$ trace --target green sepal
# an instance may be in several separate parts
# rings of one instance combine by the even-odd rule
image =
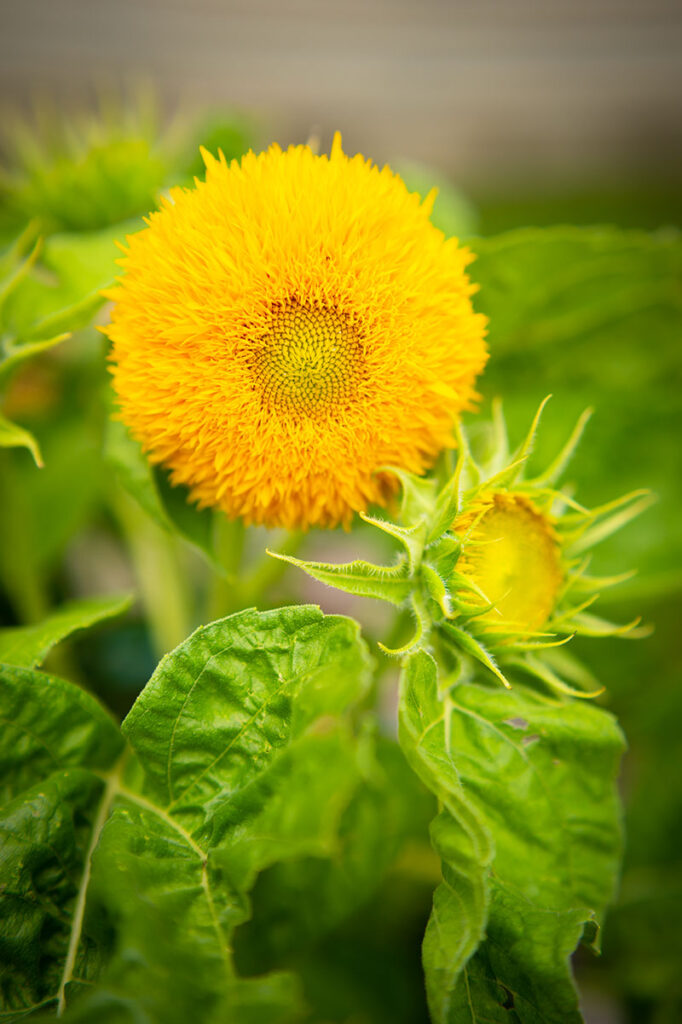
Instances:
[[[419,593],[415,591],[410,598],[409,607],[415,619],[415,630],[410,640],[397,649],[391,649],[380,642],[378,645],[385,654],[392,656],[399,656],[408,654],[418,648],[428,637],[431,627],[431,618]]]
[[[494,674],[506,689],[510,689],[511,685],[492,655],[481,642],[463,630],[446,621],[439,626],[449,641],[454,642],[456,646],[468,654]]]
[[[451,533],[445,533],[428,548],[426,559],[429,565],[443,578],[450,580],[455,572],[455,568],[461,552],[461,542],[457,536]]]
[[[360,518],[368,524],[374,526],[400,542],[407,552],[409,568],[412,573],[417,569],[421,561],[426,539],[426,526],[424,518],[420,518],[416,523],[408,527],[400,526],[387,520],[380,519],[361,513]]]
[[[401,485],[400,519],[405,524],[415,524],[421,519],[429,523],[432,518],[436,502],[436,481],[431,477],[420,477],[396,467],[388,466],[381,468],[383,472],[389,473],[397,477]]]
[[[427,544],[431,544],[439,540],[445,533],[451,529],[454,521],[460,509],[462,497],[461,492],[461,477],[465,459],[460,457],[457,462],[457,466],[454,474],[438,494],[429,526],[427,537]]]
[[[653,628],[647,625],[641,626],[641,617],[637,617],[628,623],[619,625],[595,615],[583,613],[574,616],[571,620],[571,627],[577,635],[589,637],[598,637],[617,636],[632,639],[641,639],[650,635]]]
[[[445,617],[448,618],[452,615],[452,610],[449,592],[445,582],[439,573],[431,566],[431,565],[425,564],[421,566],[421,576],[429,596],[438,606]]]

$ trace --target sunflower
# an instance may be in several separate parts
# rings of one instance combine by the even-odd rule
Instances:
[[[207,180],[190,189],[174,189],[142,232],[128,237],[119,284],[107,295],[115,302],[108,334],[112,342],[112,372],[122,418],[153,461],[169,468],[172,482],[189,486],[193,500],[249,522],[288,527],[335,526],[373,503],[384,504],[398,485],[387,464],[420,475],[444,448],[453,446],[453,425],[475,397],[474,383],[485,362],[485,318],[472,310],[472,286],[464,269],[473,257],[453,239],[446,239],[429,220],[434,195],[421,202],[389,168],[378,169],[361,156],[347,157],[337,134],[329,157],[315,155],[309,147],[272,148],[230,164],[204,153]]]
[[[457,679],[481,663],[507,687],[509,672],[527,673],[555,688],[584,696],[594,683],[584,668],[561,648],[574,636],[645,636],[638,619],[620,627],[597,616],[590,609],[604,588],[628,578],[631,573],[599,578],[588,574],[591,548],[646,509],[653,499],[646,491],[637,491],[592,510],[580,505],[558,484],[590,414],[582,415],[564,448],[541,474],[527,479],[525,472],[542,410],[543,402],[523,443],[511,456],[499,403],[491,424],[477,424],[488,454],[482,462],[474,459],[466,432],[458,427],[458,459],[455,473],[439,491],[436,478],[420,478],[396,469],[403,488],[402,504],[398,523],[364,516],[364,520],[399,540],[405,551],[392,566],[380,566],[357,561],[343,565],[305,561],[279,554],[321,582],[355,594],[382,599],[410,611],[417,627],[406,644],[389,654],[405,654],[421,646],[436,646],[454,659]]]

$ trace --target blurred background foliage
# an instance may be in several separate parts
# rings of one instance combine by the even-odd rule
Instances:
[[[0,179],[0,449],[0,610],[5,628],[37,621],[72,599],[135,590],[140,598],[132,614],[73,639],[52,656],[51,668],[96,692],[118,716],[125,713],[161,655],[199,623],[248,604],[257,582],[265,586],[270,604],[307,599],[358,616],[370,638],[382,634],[384,609],[331,593],[265,559],[263,549],[302,546],[309,556],[343,560],[373,547],[364,529],[300,538],[260,529],[248,533],[186,505],[183,494],[168,487],[163,472],[152,471],[119,424],[111,424],[105,341],[89,321],[107,318],[99,292],[117,274],[115,241],[138,229],[165,189],[201,174],[199,143],[230,158],[264,142],[260,124],[228,110],[167,123],[147,97],[132,104],[103,100],[91,114],[70,117],[48,105],[8,124]],[[548,462],[586,405],[596,410],[571,469],[578,499],[590,506],[643,486],[656,491],[659,503],[598,550],[596,573],[637,569],[637,577],[603,595],[603,612],[620,622],[639,615],[656,627],[649,639],[585,641],[577,647],[608,689],[604,701],[620,717],[630,743],[623,780],[628,840],[620,897],[605,926],[602,959],[579,959],[587,1021],[664,1024],[682,1017],[679,951],[682,947],[682,767],[678,738],[682,707],[679,644],[682,537],[680,326],[682,266],[677,193],[608,189],[519,196],[459,190],[444,173],[407,159],[394,161],[410,188],[423,194],[439,186],[433,221],[447,234],[464,238],[478,256],[470,272],[480,288],[475,305],[490,317],[490,364],[482,381],[483,411],[501,393],[512,436],[520,438],[541,398],[553,392],[534,457]],[[325,867],[301,861],[263,873],[254,894],[254,920],[241,931],[236,956],[245,973],[292,965],[303,972],[307,997],[328,1020],[416,1022],[425,1014],[418,952],[437,868],[418,840],[431,811],[430,802],[415,790],[414,819],[390,824],[413,844],[377,892],[378,872],[361,887],[352,916],[342,921],[331,891],[323,909],[305,904],[306,878]],[[381,806],[348,823],[349,850],[356,829],[381,828],[391,810]],[[391,666],[384,661],[387,719],[391,718]]]

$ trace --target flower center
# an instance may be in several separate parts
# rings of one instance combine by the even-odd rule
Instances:
[[[359,334],[348,318],[332,307],[308,307],[292,302],[273,310],[270,330],[263,338],[251,365],[253,374],[260,388],[265,402],[306,414],[348,402],[355,396],[358,384],[364,375],[364,354]]]
[[[542,629],[553,612],[562,580],[558,541],[549,521],[524,495],[492,494],[489,510],[485,511],[463,544],[463,554],[456,568],[474,581],[495,607],[481,617],[484,621],[531,632]],[[455,524],[455,531],[463,532],[470,524],[458,520]]]

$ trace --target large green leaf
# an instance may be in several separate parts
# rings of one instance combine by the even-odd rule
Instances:
[[[301,1018],[304,1006],[294,978],[281,974],[252,979],[237,978],[232,957],[232,931],[250,912],[248,893],[261,869],[284,859],[335,854],[341,822],[365,775],[367,737],[359,745],[347,712],[365,696],[371,675],[368,655],[354,623],[305,606],[266,613],[244,612],[201,629],[164,659],[123,725],[133,750],[121,759],[123,738],[105,712],[79,688],[28,669],[5,666],[0,690],[2,713],[16,733],[5,748],[4,776],[13,782],[3,814],[4,858],[9,874],[1,905],[9,927],[1,992],[6,1019],[16,1019],[40,1007],[67,1008],[66,1020],[187,1021],[283,1022]]]
[[[25,789],[38,785],[54,771],[85,768],[100,774],[106,772],[121,754],[124,745],[118,727],[108,713],[85,691],[61,679],[22,667],[2,665],[0,669],[3,733],[0,768],[1,789],[0,798],[3,804],[19,796]]]
[[[439,767],[434,783],[454,777],[496,847],[489,876],[490,904],[484,942],[466,966],[456,961],[449,979],[443,976],[443,953],[452,945],[455,929],[448,930],[454,907],[436,902],[423,952],[435,1021],[453,1023],[465,1020],[506,1020],[512,1007],[518,1022],[564,1022],[581,1020],[568,960],[585,931],[592,943],[607,903],[612,898],[620,856],[620,820],[615,781],[624,740],[611,715],[590,703],[549,698],[518,685],[508,692],[473,684],[459,685],[438,699],[436,665],[421,652],[407,670],[403,699],[403,720],[420,721],[419,745]],[[434,835],[437,844],[447,822],[440,815]],[[459,901],[470,889],[461,882],[452,895]],[[412,748],[412,734],[403,740]]]
[[[17,1018],[34,1008],[56,1003],[67,972],[89,980],[101,964],[102,944],[80,939],[80,919],[93,841],[102,825],[110,797],[103,775],[110,771],[122,752],[123,742],[116,724],[90,696],[69,683],[22,667],[0,666],[0,711],[3,723],[0,830],[2,881],[1,901],[0,1004],[7,1020]]]
[[[363,744],[363,785],[357,789],[340,822],[337,847],[332,858],[314,857],[279,862],[261,875],[254,893],[254,915],[237,934],[237,958],[251,970],[264,963],[270,968],[281,967],[290,956],[307,957],[318,942],[373,896],[399,855],[410,864],[410,849],[417,858],[423,857],[427,849],[428,823],[434,812],[434,801],[410,769],[396,742],[367,732]]]

